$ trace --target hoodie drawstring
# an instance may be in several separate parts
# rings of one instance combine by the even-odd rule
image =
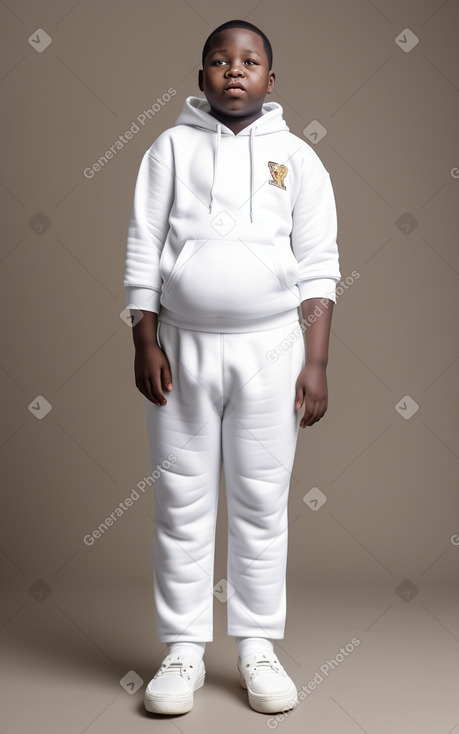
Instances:
[[[217,165],[218,161],[218,157],[220,145],[221,135],[221,125],[219,122],[217,125],[217,134],[215,150],[214,155],[214,161],[213,178],[210,192],[209,213],[212,213],[213,199],[213,190],[216,178]]]
[[[221,124],[217,122],[217,134],[215,144],[213,178],[210,191],[209,214],[212,214],[213,200],[214,202],[213,192],[217,174],[218,157],[220,148],[221,134]],[[253,141],[256,125],[250,129],[249,143],[250,157],[250,221],[253,222],[253,193],[254,171],[254,164]]]

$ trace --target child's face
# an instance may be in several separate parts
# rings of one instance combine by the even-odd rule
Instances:
[[[233,28],[222,31],[211,38],[209,53],[205,57],[204,68],[199,73],[199,87],[204,93],[210,105],[212,113],[223,118],[245,118],[259,115],[266,94],[271,92],[274,86],[275,74],[269,70],[268,60],[264,48],[262,38],[257,34],[244,28]],[[243,88],[231,90],[228,85],[232,83],[238,84]]]

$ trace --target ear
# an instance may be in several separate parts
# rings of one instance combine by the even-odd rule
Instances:
[[[201,68],[198,73],[198,84],[200,91],[204,91],[203,86],[203,71]]]
[[[269,76],[267,88],[267,93],[269,94],[273,91],[275,84],[275,72],[269,71]]]

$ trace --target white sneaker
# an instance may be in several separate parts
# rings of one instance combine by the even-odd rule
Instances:
[[[205,667],[202,659],[198,665],[195,659],[188,655],[166,656],[157,672],[146,688],[144,699],[146,711],[163,714],[179,714],[188,712],[192,709],[194,701],[194,692],[204,685],[205,675]]]
[[[263,713],[273,713],[292,709],[298,702],[296,686],[277,659],[275,653],[255,653],[242,658],[238,657],[237,665],[241,686],[248,690],[249,705],[256,711]]]

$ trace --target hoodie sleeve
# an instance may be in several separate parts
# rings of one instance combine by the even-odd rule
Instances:
[[[301,301],[311,298],[327,298],[336,303],[336,284],[340,281],[339,258],[337,243],[337,215],[334,194],[329,174],[313,150],[312,163],[307,176],[304,169],[309,167],[307,161],[304,157],[300,190],[293,211],[293,223],[291,237],[292,250],[299,263],[298,287],[300,291]]]
[[[162,282],[159,267],[160,257],[169,228],[169,214],[173,203],[174,187],[173,170],[160,160],[153,145],[143,156],[138,173],[128,231],[125,265],[124,287],[127,307],[159,313],[160,307],[160,295]]]

